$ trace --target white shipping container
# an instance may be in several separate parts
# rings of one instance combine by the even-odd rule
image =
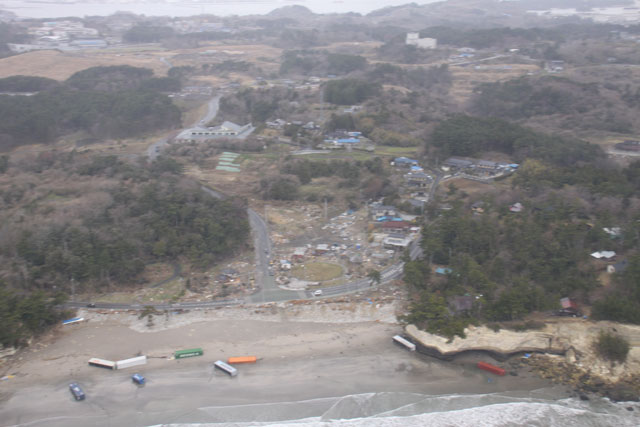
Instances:
[[[393,340],[397,343],[405,347],[411,351],[415,351],[417,346],[406,339],[399,335],[397,335],[393,337]]]
[[[98,358],[93,358],[89,359],[88,364],[91,366],[99,367],[109,369],[116,369],[116,363],[112,361],[107,360]]]
[[[116,362],[116,369],[122,369],[140,365],[143,365],[147,363],[147,357],[145,356],[141,356],[132,358],[128,359],[122,360]]]
[[[232,377],[236,376],[238,372],[237,369],[224,362],[219,360],[219,361],[214,362],[214,366],[219,369],[228,374]]]

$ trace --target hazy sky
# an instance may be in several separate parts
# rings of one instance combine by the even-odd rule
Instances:
[[[65,16],[109,15],[117,11],[125,11],[152,16],[186,16],[206,13],[221,16],[257,14],[265,14],[277,8],[290,5],[302,5],[317,13],[333,13],[356,12],[364,14],[388,6],[396,6],[411,3],[411,0],[237,0],[212,0],[194,1],[166,0],[162,3],[140,0],[132,0],[128,3],[124,3],[125,0],[59,0],[0,0],[0,8],[11,11],[22,17],[45,18],[53,18]],[[413,3],[424,4],[440,0],[417,0]]]

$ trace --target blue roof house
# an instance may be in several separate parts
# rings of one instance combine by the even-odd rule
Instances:
[[[393,165],[398,166],[406,167],[419,166],[419,162],[416,160],[404,157],[399,157],[394,159],[393,164]]]

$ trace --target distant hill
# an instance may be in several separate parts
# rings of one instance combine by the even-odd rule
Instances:
[[[513,0],[506,1],[484,0],[449,0],[421,5],[413,3],[400,6],[383,8],[370,13],[364,18],[378,24],[395,25],[407,28],[422,28],[435,25],[450,25],[455,22],[457,26],[466,25],[475,28],[488,28],[498,26],[517,26],[528,27],[539,25],[543,22],[551,22],[546,18],[536,16],[526,11],[533,10],[543,10],[553,8],[574,8],[580,10],[587,10],[594,7],[602,7],[621,6],[633,4],[633,0]],[[565,18],[554,17],[554,23],[558,24],[559,20],[572,20],[576,18],[570,16]]]
[[[267,15],[271,17],[284,18],[291,18],[296,19],[313,17],[316,16],[311,10],[306,7],[299,5],[292,5],[279,8],[272,11]]]

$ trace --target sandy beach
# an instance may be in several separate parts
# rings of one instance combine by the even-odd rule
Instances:
[[[550,384],[523,371],[517,376],[494,377],[474,368],[475,358],[448,363],[406,351],[392,343],[391,337],[403,329],[395,321],[396,306],[392,303],[362,301],[353,303],[315,303],[302,306],[289,304],[228,308],[155,317],[153,328],[134,313],[112,313],[78,312],[88,321],[60,329],[54,337],[24,351],[5,372],[16,377],[0,383],[0,425],[94,426],[141,426],[172,422],[277,421],[280,416],[303,418],[328,409],[334,403],[328,398],[365,393],[398,392],[435,395],[457,393],[482,393],[528,391],[545,387]],[[119,360],[140,354],[150,357],[147,365],[120,371],[111,371],[88,366],[87,361],[92,357]],[[243,355],[257,355],[260,359],[256,365],[239,366],[239,376],[232,378],[212,369],[212,361]],[[168,359],[175,350],[202,347],[205,356],[179,360]],[[88,395],[85,402],[74,402],[67,388],[72,381],[78,382]],[[147,386],[139,388],[131,383],[130,375],[137,371],[148,378]],[[285,402],[309,401],[313,403],[288,407]],[[238,405],[252,405],[252,411],[242,411]],[[279,403],[277,411],[269,404]]]

